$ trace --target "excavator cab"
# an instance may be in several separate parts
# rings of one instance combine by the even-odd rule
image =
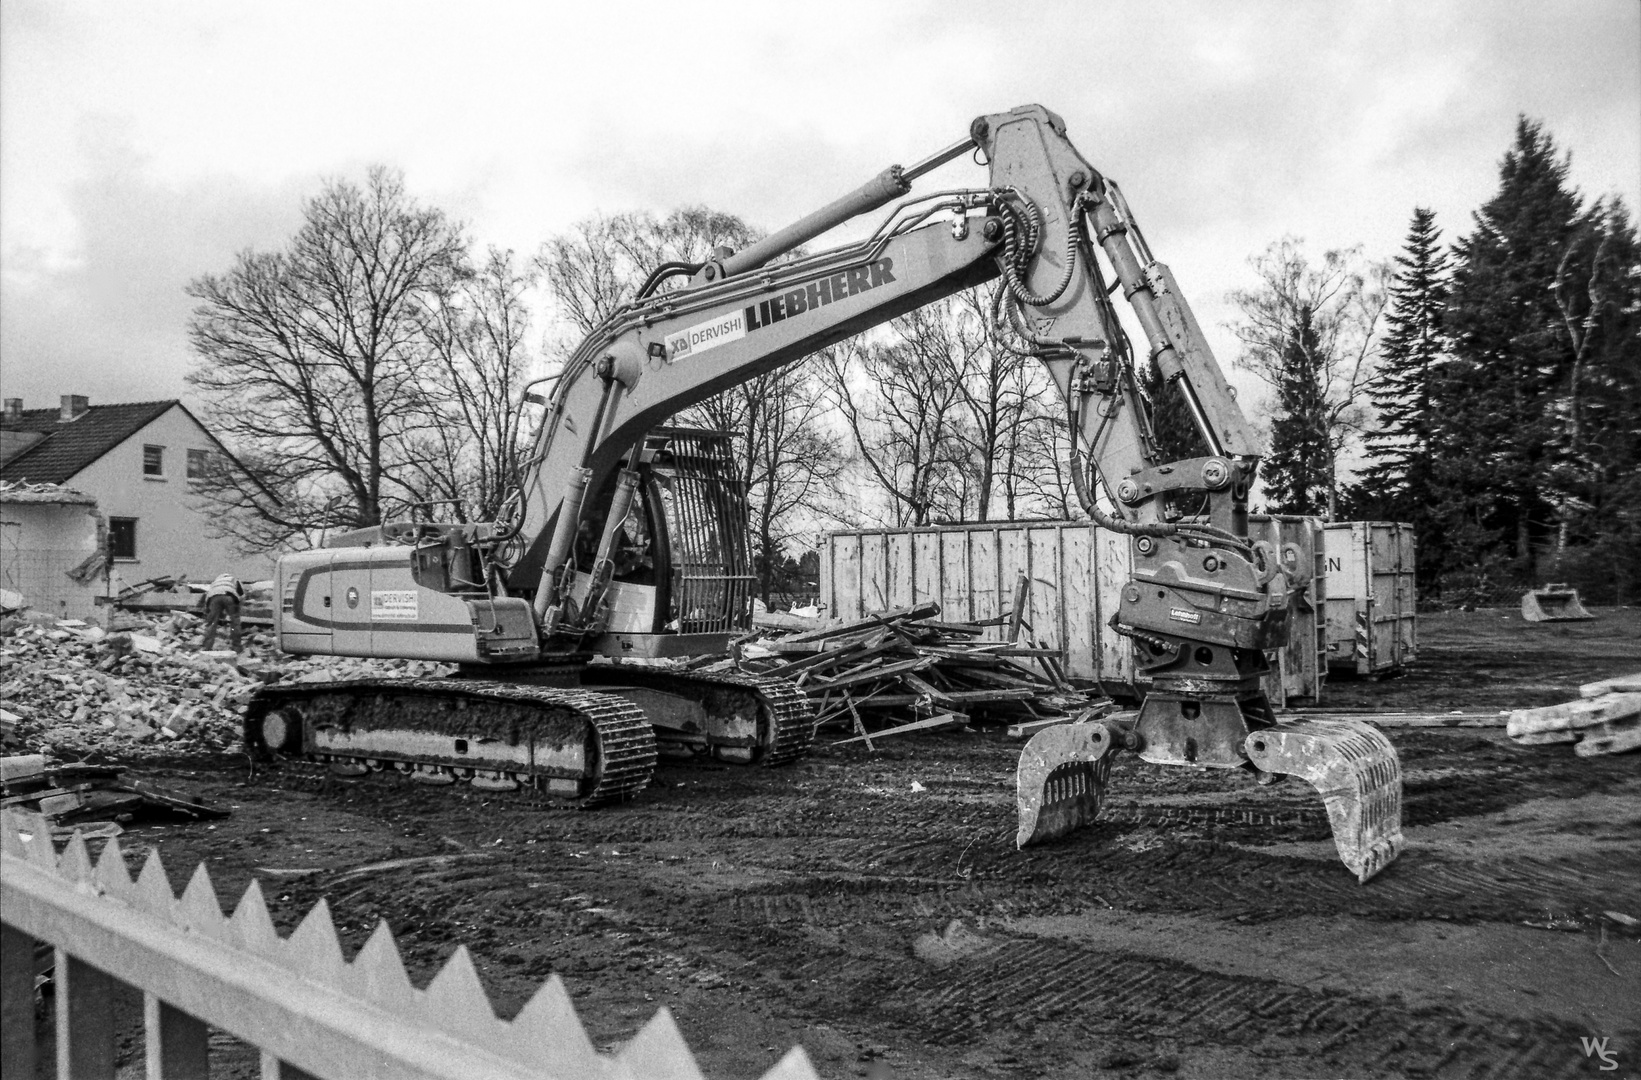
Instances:
[[[745,485],[738,477],[730,433],[668,426],[646,436],[637,464],[637,493],[616,529],[610,552],[610,578],[595,603],[608,605],[602,619],[585,605],[595,586],[594,564],[616,491],[614,482],[588,501],[574,547],[576,575],[570,594],[582,611],[582,625],[597,634],[591,649],[613,656],[680,655],[680,644],[690,653],[710,651],[711,637],[726,640],[750,629],[752,599],[756,584],[749,555]]]

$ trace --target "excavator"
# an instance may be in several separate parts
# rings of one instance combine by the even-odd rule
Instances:
[[[261,688],[247,709],[246,744],[255,753],[307,759],[345,777],[392,770],[418,781],[573,800],[585,807],[631,799],[647,784],[660,754],[775,766],[804,756],[814,736],[814,713],[791,683],[676,662],[720,653],[750,627],[753,587],[744,502],[727,433],[669,426],[670,418],[705,398],[958,291],[997,281],[991,316],[1009,339],[1043,363],[1067,408],[1071,477],[1092,521],[1130,538],[1134,567],[1109,628],[1132,639],[1152,688],[1132,719],[1089,718],[1041,730],[1024,749],[1017,778],[1020,847],[1062,836],[1096,819],[1117,753],[1167,765],[1244,770],[1261,784],[1297,774],[1323,795],[1340,858],[1365,883],[1402,849],[1400,765],[1390,741],[1366,722],[1277,719],[1260,687],[1269,652],[1286,643],[1289,599],[1307,583],[1300,554],[1248,536],[1248,498],[1260,455],[1258,442],[1169,269],[1153,257],[1119,187],[1078,154],[1059,115],[1035,104],[974,119],[966,137],[907,168],[892,166],[853,192],[739,251],[718,247],[702,263],[665,263],[574,351],[555,377],[516,492],[494,523],[390,523],[351,531],[278,561],[278,647],[289,653],[425,659],[456,665],[450,677],[312,682]],[[1158,445],[1132,347],[1111,298],[1120,288],[1147,340],[1149,358],[1189,411],[1207,453],[1171,461]],[[912,194],[912,181],[967,154],[990,171],[986,187]],[[837,225],[894,204],[867,238],[809,255],[796,249]]]

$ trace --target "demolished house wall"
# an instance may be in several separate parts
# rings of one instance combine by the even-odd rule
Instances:
[[[106,584],[101,573],[102,519],[91,497],[64,489],[57,493],[35,492],[0,492],[0,588],[19,594],[28,608],[58,618],[93,621],[100,615],[94,598],[103,594]]]

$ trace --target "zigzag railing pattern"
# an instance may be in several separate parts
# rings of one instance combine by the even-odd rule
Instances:
[[[352,962],[345,961],[326,903],[322,898],[287,939],[278,935],[255,880],[225,918],[206,868],[199,865],[180,898],[174,894],[159,856],[152,852],[134,882],[116,840],[110,839],[95,864],[78,834],[58,856],[47,823],[39,817],[6,811],[0,813],[0,919],[4,932],[0,1070],[7,1076],[34,1076],[34,948],[37,940],[55,947],[56,1052],[58,1077],[114,1077],[114,993],[121,982],[143,993],[148,1077],[205,1078],[207,1027],[222,1030],[260,1049],[264,1079],[313,1077],[328,1080],[550,1080],[705,1080],[665,1006],[616,1054],[600,1055],[585,1033],[561,979],[553,975],[510,1022],[497,1018],[465,946],[459,948],[423,991],[412,986],[387,923],[381,922]],[[819,1080],[802,1048],[794,1047],[761,1080]]]

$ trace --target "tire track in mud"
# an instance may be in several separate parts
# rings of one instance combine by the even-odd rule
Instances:
[[[805,911],[821,922],[845,923],[867,918],[1073,914],[1099,902],[1141,911],[1199,913],[1258,923],[1298,915],[1353,915],[1373,918],[1529,922],[1594,925],[1602,909],[1641,909],[1641,856],[1600,868],[1519,857],[1500,865],[1452,860],[1423,852],[1408,853],[1364,887],[1336,863],[1266,854],[1227,844],[1162,842],[1136,851],[1119,846],[1120,835],[1102,845],[994,856],[984,844],[935,839],[885,846],[833,843],[808,846],[781,881],[742,888],[774,922],[791,921],[796,909],[783,905],[781,896],[802,897]]]
[[[1588,1070],[1578,1043],[1584,1029],[1548,1021],[1467,1015],[1445,1008],[1410,1009],[1399,1002],[1307,988],[1268,979],[1210,973],[1175,961],[1120,952],[1100,952],[1060,942],[1012,941],[990,946],[941,969],[890,982],[873,1010],[893,1022],[917,1028],[932,1045],[956,1047],[1045,1021],[1071,1022],[1095,1037],[1131,1039],[1137,1034],[1197,1046],[1225,1045],[1247,1048],[1260,1057],[1303,1057],[1314,1071],[1314,1062],[1390,1076],[1445,1075],[1485,1078],[1581,1076]]]
[[[632,847],[679,845],[794,877],[778,886],[756,885],[750,890],[788,922],[790,910],[767,898],[785,891],[814,906],[819,920],[877,917],[861,905],[860,896],[877,893],[894,918],[902,913],[900,897],[923,890],[932,897],[917,910],[943,915],[1072,913],[1100,900],[1141,910],[1201,912],[1262,922],[1295,914],[1354,914],[1380,918],[1532,921],[1591,918],[1605,908],[1641,907],[1641,856],[1570,866],[1545,858],[1515,857],[1497,866],[1412,850],[1364,887],[1336,863],[1281,852],[1284,842],[1329,840],[1331,834],[1321,808],[1300,807],[1287,792],[1276,805],[1184,806],[1128,802],[1107,806],[1096,824],[1052,845],[1015,852],[1013,800],[992,805],[945,802],[946,782],[931,779],[926,797],[862,796],[858,781],[837,792],[823,783],[830,770],[798,770],[673,770],[690,783],[676,781],[653,799],[602,810],[515,808],[503,800],[466,808],[557,844]],[[394,793],[392,782],[371,780],[349,791],[390,804],[411,802],[418,793]],[[1174,789],[1191,778],[1223,783],[1223,777],[1176,772],[1151,787]],[[1443,792],[1449,803],[1465,801],[1465,790],[1499,785],[1460,782]]]

